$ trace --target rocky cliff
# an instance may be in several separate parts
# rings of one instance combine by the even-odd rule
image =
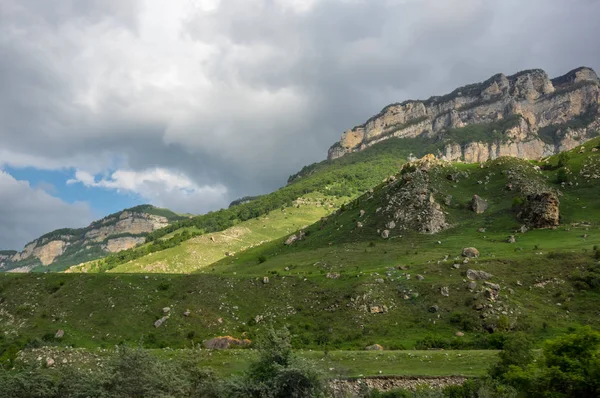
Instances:
[[[62,259],[69,263],[101,257],[105,254],[117,252],[131,248],[145,241],[144,235],[166,226],[172,221],[179,218],[176,214],[164,209],[158,209],[149,205],[144,205],[113,214],[94,222],[84,229],[64,229],[51,232],[27,244],[21,252],[0,252],[0,270],[28,271],[37,266],[49,266]]]
[[[459,88],[447,95],[434,97],[424,101],[408,101],[390,105],[364,123],[343,133],[340,141],[334,144],[328,151],[328,159],[338,158],[348,153],[362,150],[381,141],[392,137],[407,138],[420,138],[436,145],[440,157],[454,161],[479,162],[503,156],[536,159],[570,149],[597,135],[600,130],[600,81],[593,69],[581,67],[553,80],[542,70],[527,70],[508,77],[500,73],[483,82]]]

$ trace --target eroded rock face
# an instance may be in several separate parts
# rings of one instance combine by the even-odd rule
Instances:
[[[559,209],[559,199],[555,192],[543,192],[540,193],[528,195],[522,211],[518,215],[518,217],[532,227],[537,228],[551,228],[559,225],[560,212]]]
[[[511,156],[529,159],[537,159],[571,148],[592,137],[596,128],[592,126],[574,131],[563,131],[557,143],[547,143],[539,138],[538,131],[543,127],[562,124],[584,113],[591,107],[597,107],[600,102],[600,82],[595,72],[588,68],[578,68],[560,77],[551,80],[543,70],[529,70],[510,76],[499,74],[482,83],[462,87],[447,95],[422,101],[408,101],[387,106],[378,114],[363,124],[343,133],[341,139],[329,149],[328,159],[335,159],[348,153],[362,150],[378,142],[392,137],[413,138],[418,136],[435,137],[450,128],[458,128],[473,124],[491,123],[513,115],[522,115],[518,123],[501,132],[505,139],[497,140],[492,143],[469,142],[462,146],[457,143],[448,143],[440,155],[451,161],[462,160],[469,162],[481,162],[503,156]]]
[[[140,244],[144,243],[145,238],[141,237],[120,237],[122,238],[109,239],[105,246],[102,247],[106,252],[114,253],[132,248]]]
[[[77,230],[63,230],[66,232],[59,234],[62,230],[45,235],[26,245],[22,252],[17,252],[8,259],[0,260],[0,262],[8,261],[14,263],[32,258],[38,258],[43,266],[49,266],[71,246],[77,244],[81,246],[81,250],[85,250],[93,245],[102,243],[101,247],[104,251],[112,253],[131,248],[145,241],[143,236],[123,236],[110,239],[111,236],[126,234],[139,235],[152,232],[167,225],[169,220],[165,217],[141,212],[124,211],[118,214],[110,216],[95,222],[86,228]],[[32,266],[14,268],[23,272],[28,272]]]

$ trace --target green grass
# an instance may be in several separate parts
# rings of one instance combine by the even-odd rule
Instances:
[[[416,350],[394,351],[330,351],[326,353],[322,351],[296,350],[295,355],[311,361],[329,377],[336,378],[348,378],[378,376],[462,376],[475,377],[484,375],[486,370],[496,359],[497,350],[434,350],[422,351]],[[253,349],[217,350],[191,349],[170,350],[166,349],[149,349],[150,353],[161,359],[188,359],[202,368],[209,368],[222,378],[240,374],[247,370],[250,363],[258,357]],[[56,363],[61,364],[63,359],[67,358],[70,364],[83,367],[95,366],[104,361],[114,354],[113,350],[99,350],[64,349],[60,350],[43,351],[51,354]],[[26,363],[35,363],[40,354],[39,350],[25,350],[21,355],[21,360]]]

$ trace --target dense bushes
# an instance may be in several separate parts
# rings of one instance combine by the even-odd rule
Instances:
[[[310,363],[297,359],[292,352],[289,332],[284,329],[278,331],[268,330],[258,343],[259,357],[244,375],[227,380],[221,380],[209,371],[200,368],[188,361],[176,360],[161,360],[151,355],[145,350],[120,347],[115,358],[104,367],[97,367],[88,370],[72,367],[62,367],[53,370],[37,366],[22,367],[11,370],[0,369],[0,396],[16,398],[129,398],[133,397],[148,398],[174,398],[201,397],[210,398],[225,397],[234,398],[325,397],[326,385],[321,373]]]

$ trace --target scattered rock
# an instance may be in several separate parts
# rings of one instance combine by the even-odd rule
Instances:
[[[157,328],[161,326],[169,317],[168,315],[167,315],[155,321],[154,324],[155,328]]]
[[[188,309],[187,308],[183,315],[187,317],[189,317],[191,315],[191,311]]]
[[[381,284],[383,284],[385,282],[384,279],[380,278],[375,279],[375,282]]]
[[[357,222],[356,225],[357,228],[362,228],[363,226],[364,225],[360,222]]]
[[[468,285],[468,289],[472,291],[476,289],[477,287],[477,283],[475,281],[471,281]]]
[[[265,276],[264,276],[262,281],[264,285],[265,284],[268,284],[269,282],[269,277]]]
[[[511,183],[507,183],[505,187],[506,190],[511,191],[513,190],[513,184]]]
[[[408,270],[409,268],[409,266],[403,265],[400,265],[396,266],[397,269],[402,270]]]
[[[163,313],[169,313],[171,309],[169,308],[171,307],[165,307],[162,309]]]
[[[454,334],[458,337],[463,337],[464,335],[464,333],[459,331]]]
[[[389,229],[388,231],[387,229],[382,231],[381,236],[382,238],[387,239],[389,236]]]
[[[374,345],[370,345],[365,348],[367,350],[383,351],[383,347],[381,345],[377,344],[372,344]]]
[[[515,243],[516,241],[516,239],[514,235],[510,235],[507,240],[507,243]]]
[[[395,228],[396,224],[393,220],[385,224],[386,229],[391,230],[391,229]]]
[[[53,367],[55,363],[55,360],[52,358],[48,357],[46,361],[46,366],[49,367]]]
[[[64,335],[64,330],[60,329],[55,333],[55,338],[59,339],[63,337]]]
[[[456,263],[451,266],[455,269],[459,269],[460,268],[460,264],[456,264]]]
[[[215,337],[204,342],[204,346],[208,349],[228,349],[234,347],[245,347],[251,344],[251,341],[247,339],[239,339],[229,336],[218,336],[220,337]]]
[[[467,247],[462,250],[462,256],[465,257],[470,258],[474,258],[479,257],[480,253],[479,252],[476,248],[472,247]]]
[[[490,288],[486,288],[485,291],[485,297],[489,300],[493,302],[495,302],[497,299],[499,295],[499,291]]]
[[[340,277],[340,273],[332,272],[326,274],[326,278],[333,279],[339,279]]]
[[[492,289],[496,291],[499,291],[500,289],[500,285],[489,282],[484,282],[485,285]]]
[[[450,206],[452,202],[452,195],[447,195],[444,200],[444,204],[447,206]]]
[[[369,312],[373,314],[380,313],[384,313],[388,312],[388,310],[387,306],[383,305],[371,305],[369,308]]]
[[[441,287],[440,290],[440,294],[441,292],[442,296],[447,297],[449,296],[449,287],[445,286],[446,287]]]
[[[485,280],[489,279],[493,277],[493,275],[484,271],[478,270],[468,269],[466,274],[467,278],[474,281],[479,280]]]
[[[359,217],[363,217],[365,213],[365,212],[366,211],[361,209],[359,213]]]
[[[415,276],[417,280],[423,280],[425,279],[423,275],[418,274]]]
[[[488,202],[477,195],[472,196],[471,206],[472,210],[477,214],[481,214],[485,212],[487,210],[488,206]]]
[[[520,233],[524,233],[528,232],[528,229],[526,225],[521,225],[520,229],[519,227],[519,231]]]
[[[437,305],[433,305],[429,308],[429,312],[434,313],[438,312],[439,310],[439,306]]]
[[[486,228],[479,228],[477,231],[481,233],[485,233],[486,232]]]

